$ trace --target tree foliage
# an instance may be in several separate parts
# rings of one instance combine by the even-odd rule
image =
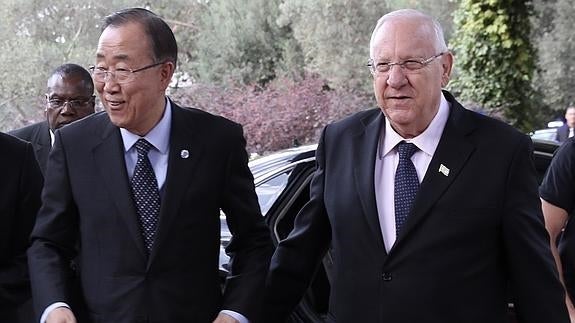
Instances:
[[[236,0],[211,0],[206,5],[205,10],[200,22],[202,33],[198,34],[196,55],[197,61],[195,73],[202,82],[219,82],[250,84],[255,83],[263,85],[274,79],[277,63],[282,60],[283,44],[290,33],[289,28],[281,28],[274,22],[279,13],[279,0],[254,0],[250,1]]]
[[[316,76],[308,75],[301,80],[295,81],[288,78],[280,77],[271,82],[264,88],[254,85],[244,85],[240,84],[227,86],[210,84],[197,84],[193,86],[173,91],[171,97],[181,104],[198,108],[202,110],[226,117],[243,125],[246,138],[248,151],[262,154],[290,147],[296,144],[316,143],[319,138],[321,129],[328,123],[342,118],[362,108],[370,108],[375,106],[371,95],[366,95],[350,90],[331,90],[327,88],[324,80]]]
[[[555,1],[538,1],[534,4],[538,14],[534,19],[534,26],[538,26],[533,43],[537,46],[539,54],[539,71],[534,83],[540,92],[544,94],[543,99],[546,106],[550,107],[554,115],[562,115],[568,106],[575,103],[575,63],[575,34],[573,30],[573,18],[575,11],[572,0],[557,0]]]
[[[463,99],[478,104],[488,111],[499,115],[509,122],[524,130],[532,128],[536,96],[531,84],[535,68],[536,53],[530,42],[530,32],[531,28],[529,18],[532,13],[531,3],[521,0],[463,0],[455,15],[455,26],[456,32],[452,43],[456,58],[456,66],[460,69],[451,87],[460,91]]]
[[[378,18],[389,11],[386,1],[368,0],[359,2],[351,0],[330,0],[318,1],[296,0],[285,0],[280,6],[281,14],[277,22],[283,26],[291,26],[294,37],[301,49],[305,72],[321,75],[326,80],[331,88],[352,88],[361,89],[367,92],[370,90],[371,78],[366,66],[369,55],[369,40]]]
[[[322,93],[346,92],[371,98],[371,78],[365,67],[370,34],[378,18],[392,9],[416,8],[435,16],[442,24],[449,42],[456,54],[455,78],[450,88],[466,101],[503,117],[523,129],[533,130],[531,126],[547,107],[561,111],[575,101],[574,44],[571,17],[575,12],[570,0],[532,0],[527,2],[516,0],[390,0],[382,1],[324,0],[320,1],[298,0],[155,0],[87,0],[83,1],[63,0],[4,0],[0,10],[0,31],[4,37],[0,54],[3,63],[0,67],[0,130],[8,130],[43,118],[43,97],[46,79],[51,70],[61,64],[71,62],[86,66],[92,64],[103,17],[119,9],[134,6],[148,8],[162,16],[173,29],[179,45],[179,64],[170,92],[181,93],[178,88],[195,84],[195,88],[234,88],[240,85],[252,90],[256,99],[271,100],[270,96],[254,94],[267,91],[267,86],[278,86],[280,79],[309,85],[310,75],[322,85]],[[336,104],[343,111],[357,110],[366,106],[355,106],[350,110]],[[304,93],[296,90],[283,93],[285,101],[288,94]],[[307,103],[296,96],[294,102]],[[360,104],[358,100],[350,100],[348,104]],[[269,118],[282,115],[269,113]],[[539,52],[539,57],[535,56],[535,47]],[[536,27],[531,34],[531,25]]]
[[[0,73],[3,80],[0,84],[0,130],[8,130],[43,118],[43,95],[45,91],[46,81],[51,71],[59,65],[66,63],[75,63],[87,67],[94,62],[94,56],[103,17],[122,8],[135,6],[146,7],[165,17],[176,29],[180,18],[192,17],[189,10],[195,7],[184,0],[173,1],[165,0],[155,1],[153,8],[148,2],[131,0],[107,0],[91,1],[53,0],[49,2],[37,0],[24,1],[4,0],[0,10],[3,19],[0,20],[0,31],[6,36],[2,43]],[[186,36],[190,34],[186,29],[176,33],[183,45],[189,42]],[[169,10],[169,4],[184,8],[179,11]],[[182,65],[190,64],[184,55]]]

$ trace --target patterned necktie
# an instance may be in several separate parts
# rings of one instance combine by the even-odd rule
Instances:
[[[138,157],[133,176],[131,181],[134,200],[136,204],[140,225],[147,249],[150,251],[153,244],[159,217],[160,205],[160,196],[154,171],[148,157],[148,153],[152,146],[149,142],[141,138],[136,142],[135,146],[137,150]]]
[[[396,225],[396,234],[400,234],[399,233],[407,218],[416,195],[419,188],[419,181],[415,167],[411,160],[411,156],[419,149],[413,144],[402,141],[397,145],[399,156],[399,163],[397,167],[395,175],[394,194],[395,217]]]

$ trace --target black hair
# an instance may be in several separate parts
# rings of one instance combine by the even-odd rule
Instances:
[[[131,22],[140,23],[144,28],[145,32],[149,37],[155,60],[157,63],[171,61],[175,66],[177,63],[177,54],[178,52],[176,39],[171,29],[166,22],[154,13],[146,9],[140,8],[129,8],[114,13],[105,17],[102,31],[110,26],[117,27]]]

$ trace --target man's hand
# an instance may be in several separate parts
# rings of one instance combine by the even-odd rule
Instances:
[[[228,315],[221,312],[213,322],[214,323],[239,323],[239,321]]]
[[[66,307],[58,307],[50,312],[46,319],[46,323],[77,323],[77,321],[74,315],[70,309]]]

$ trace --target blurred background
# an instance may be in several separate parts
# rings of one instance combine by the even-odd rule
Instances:
[[[575,102],[575,36],[572,19],[575,9],[570,0],[441,0],[166,0],[144,1],[120,0],[77,1],[61,0],[0,0],[0,32],[3,36],[0,53],[0,131],[7,131],[43,119],[45,82],[52,69],[64,63],[76,63],[86,67],[94,63],[96,47],[102,18],[113,11],[127,7],[145,7],[163,17],[172,27],[179,43],[179,66],[168,93],[176,102],[222,115],[243,124],[249,152],[261,154],[297,145],[316,142],[323,125],[360,110],[375,107],[371,85],[371,76],[366,66],[369,55],[369,38],[378,18],[389,11],[400,8],[417,8],[438,18],[444,28],[449,47],[455,54],[455,70],[449,89],[469,108],[502,119],[527,133],[546,126],[548,122],[561,118],[567,106]]]

